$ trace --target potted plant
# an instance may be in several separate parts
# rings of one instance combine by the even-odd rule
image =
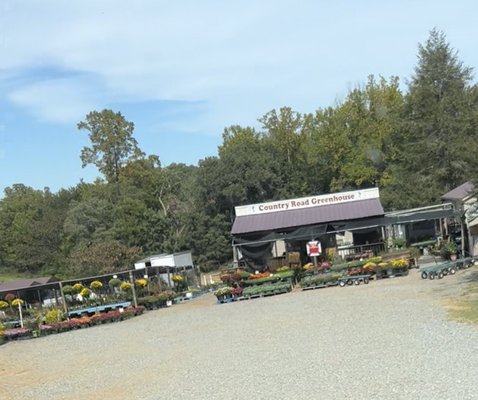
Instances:
[[[452,260],[456,260],[457,256],[458,249],[457,245],[454,241],[450,241],[445,243],[444,243],[441,250],[441,254],[443,258]]]

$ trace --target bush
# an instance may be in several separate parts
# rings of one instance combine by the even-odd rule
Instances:
[[[45,322],[48,324],[52,324],[61,321],[63,313],[58,309],[53,309],[49,311],[48,311],[45,316]]]
[[[63,286],[63,293],[66,294],[72,294],[73,292],[73,287],[70,285],[67,285]]]
[[[120,286],[122,282],[120,279],[116,278],[113,278],[109,280],[108,285],[112,288],[116,288]]]
[[[393,240],[393,246],[396,248],[400,249],[406,246],[406,240],[401,238],[397,238]]]

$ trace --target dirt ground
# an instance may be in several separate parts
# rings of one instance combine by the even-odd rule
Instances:
[[[195,348],[206,367],[214,362],[197,348],[206,346],[212,331],[216,336],[209,341],[211,347],[220,346],[219,341],[228,342],[227,331],[217,331],[224,328],[224,322],[239,327],[234,307],[246,310],[262,309],[268,299],[251,300],[237,304],[217,305],[214,295],[208,294],[189,302],[173,306],[168,309],[149,312],[142,316],[126,321],[37,339],[8,343],[0,347],[0,400],[29,399],[42,399],[87,398],[92,399],[155,398],[149,395],[129,397],[124,382],[134,376],[134,385],[150,385],[153,379],[155,387],[165,387],[173,380],[178,379],[173,373],[183,369],[190,350],[178,342],[193,343],[201,335],[201,341]],[[399,298],[403,295],[411,305],[425,302],[436,308],[437,319],[444,310],[453,310],[466,292],[470,282],[478,276],[477,266],[440,280],[421,280],[419,270],[411,270],[409,276],[381,280],[355,288],[333,288],[304,292],[298,289],[287,295],[276,296],[268,303],[281,308],[281,302],[303,304],[304,316],[308,311],[308,301],[318,301],[319,296],[324,299],[340,308],[343,301],[348,301],[356,295],[373,301],[377,296],[381,300],[390,294]],[[269,321],[275,330],[279,327],[284,330],[297,328],[289,320],[280,318]],[[161,363],[151,369],[154,359],[150,354],[161,345]],[[257,335],[268,335],[269,325],[261,328]],[[263,317],[257,316],[257,325],[261,326],[261,319],[268,318],[266,313]],[[379,325],[375,329],[387,331],[387,327]],[[276,311],[272,309],[266,312],[272,315]],[[225,313],[228,306],[232,314]],[[202,371],[196,371],[196,375],[201,375]],[[308,319],[298,319],[299,323]],[[250,330],[256,329],[248,324]]]

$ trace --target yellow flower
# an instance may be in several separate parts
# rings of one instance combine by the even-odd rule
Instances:
[[[142,279],[137,279],[135,282],[136,286],[142,287],[142,288],[146,287],[148,283],[146,279],[140,278]]]
[[[90,288],[93,289],[101,289],[103,285],[100,281],[95,280],[90,283]]]
[[[408,261],[402,258],[401,259],[397,259],[392,261],[392,267],[397,268],[403,268],[408,267]]]
[[[25,302],[22,299],[18,298],[16,300],[15,298],[12,302],[12,306],[18,306],[23,304]]]

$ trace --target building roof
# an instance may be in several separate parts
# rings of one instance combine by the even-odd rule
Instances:
[[[321,224],[319,223],[358,219],[384,215],[384,210],[378,198],[361,200],[336,204],[327,204],[306,208],[252,215],[245,215],[236,217],[231,231],[232,235],[239,235],[248,233],[269,231],[284,230],[300,226]]]
[[[474,187],[473,183],[469,182],[465,182],[465,183],[453,189],[442,196],[440,197],[444,200],[448,200],[453,201],[462,200],[467,197],[474,192]]]
[[[41,277],[35,278],[25,279],[14,281],[4,283],[0,283],[0,292],[9,292],[13,291],[29,289],[33,288],[37,286],[42,286],[53,282],[55,278],[51,277]]]

